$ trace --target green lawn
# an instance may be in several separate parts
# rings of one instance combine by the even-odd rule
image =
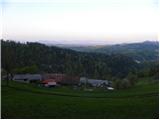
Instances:
[[[159,114],[159,109],[158,88],[158,83],[154,83],[142,82],[138,83],[134,88],[124,90],[104,91],[105,90],[96,89],[92,92],[88,92],[81,90],[75,90],[71,87],[49,88],[45,88],[39,87],[34,85],[11,82],[10,85],[11,87],[2,86],[2,98],[1,102],[2,102],[1,108],[2,114],[2,118],[60,118],[92,118],[90,119],[99,118],[154,118],[158,118]],[[17,87],[15,88],[12,87]]]

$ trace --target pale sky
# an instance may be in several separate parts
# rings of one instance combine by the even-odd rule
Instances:
[[[1,38],[22,41],[40,41],[38,40],[46,41],[55,41],[58,43],[70,43],[68,44],[89,43],[102,44],[133,42],[148,40],[157,40],[157,36],[158,28],[157,26],[158,22],[157,18],[158,16],[158,0],[0,0],[1,11],[0,22],[1,27],[0,32],[2,33]]]

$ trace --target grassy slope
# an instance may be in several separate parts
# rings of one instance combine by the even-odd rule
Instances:
[[[126,90],[114,91],[110,93],[109,91],[103,92],[99,90],[92,92],[74,91],[70,88],[62,87],[64,88],[58,88],[54,89],[54,88],[49,89],[43,88],[43,89],[29,85],[23,84],[12,83],[11,85],[18,87],[23,87],[31,91],[22,91],[11,88],[6,87],[2,87],[2,117],[5,118],[158,118],[158,109],[159,109],[158,105],[159,103],[158,96],[154,94],[151,96],[144,96],[147,94],[158,93],[158,84],[145,84],[141,82],[141,83],[134,88]],[[80,97],[74,97],[54,95],[39,94],[35,94],[34,91],[39,91],[47,93],[53,93],[77,95]],[[82,96],[87,96],[89,95],[93,97],[93,98],[88,98]],[[105,98],[94,98],[98,96],[101,97],[107,97]],[[142,96],[135,97],[137,94]],[[131,97],[124,97],[129,96]]]

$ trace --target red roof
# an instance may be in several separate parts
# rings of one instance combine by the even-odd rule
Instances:
[[[54,79],[56,81],[54,82],[59,82],[65,79],[66,79],[66,75],[64,74],[55,73],[53,74],[44,74],[44,79],[48,79],[46,80],[50,79]]]
[[[55,82],[55,80],[53,79],[45,79],[47,80],[43,80],[42,83],[47,84],[49,82]]]

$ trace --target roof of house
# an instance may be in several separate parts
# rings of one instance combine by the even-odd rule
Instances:
[[[55,80],[53,79],[45,79],[47,80],[42,80],[44,81],[40,82],[46,84],[50,82],[55,82]]]
[[[42,78],[40,74],[16,74],[15,76],[14,74],[13,80],[25,80],[23,79],[32,80],[41,80]]]
[[[28,75],[24,74],[16,74],[15,76],[14,74],[13,80],[21,80],[28,79]]]
[[[41,80],[42,78],[43,77],[39,74],[30,74],[28,77],[29,80]]]
[[[80,79],[80,82],[85,83],[85,82],[89,83],[93,85],[101,84],[105,83],[108,84],[108,80],[104,80],[92,79]]]
[[[105,83],[109,81],[106,80],[102,80],[92,79],[88,79],[88,82],[95,83]]]

